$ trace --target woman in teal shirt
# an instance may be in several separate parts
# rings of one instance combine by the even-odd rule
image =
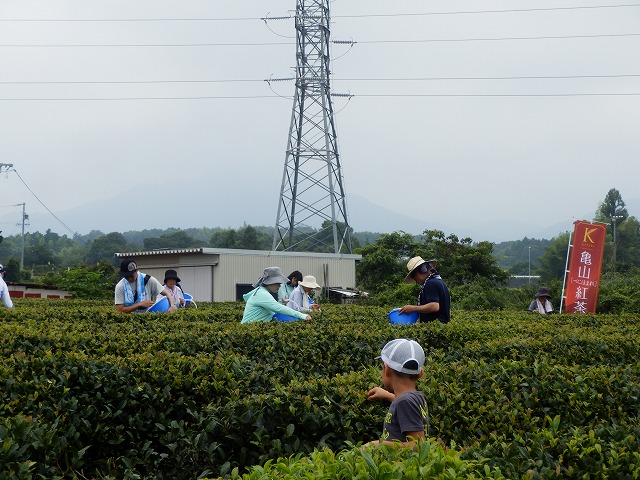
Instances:
[[[310,316],[304,313],[289,308],[276,300],[273,295],[277,293],[282,283],[286,283],[288,280],[282,273],[280,267],[268,267],[264,269],[262,277],[253,285],[255,289],[242,296],[246,302],[243,316],[241,323],[263,322],[270,321],[275,313],[279,313],[303,320],[311,320]]]

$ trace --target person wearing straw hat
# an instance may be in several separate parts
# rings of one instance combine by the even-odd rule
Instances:
[[[551,304],[550,299],[551,295],[546,287],[539,287],[539,288],[535,295],[535,299],[531,303],[528,308],[529,311],[533,313],[548,314],[554,313],[553,305]]]
[[[0,297],[3,304],[7,308],[14,308],[13,303],[9,293],[8,287],[4,280],[5,272],[4,266],[0,264]]]
[[[270,321],[275,313],[279,313],[288,316],[295,317],[302,320],[311,320],[310,316],[306,314],[292,309],[277,301],[274,296],[278,291],[282,283],[286,283],[288,279],[282,273],[280,267],[268,267],[264,269],[262,276],[253,284],[254,289],[242,296],[246,303],[242,320],[242,324],[257,322],[263,322]]]
[[[138,271],[137,265],[133,259],[126,258],[121,261],[120,270],[121,279],[116,285],[114,295],[115,306],[118,311],[122,313],[141,312],[146,312],[148,308],[155,304],[155,299],[161,294],[166,296],[170,303],[169,312],[174,312],[176,309],[173,297],[170,293],[158,280],[151,276]]]
[[[287,305],[288,307],[298,311],[309,312],[313,310],[319,310],[319,305],[310,301],[309,293],[313,290],[317,290],[321,289],[321,286],[317,284],[315,276],[310,275],[304,276],[302,281],[298,282],[298,286],[292,292]]]
[[[444,324],[450,322],[450,294],[447,286],[438,273],[435,268],[437,261],[434,259],[426,261],[421,256],[417,256],[410,259],[407,264],[408,273],[404,280],[405,283],[411,283],[414,281],[421,285],[417,305],[405,305],[400,309],[399,313],[410,313],[415,312],[419,313],[421,322],[428,322],[437,320]]]

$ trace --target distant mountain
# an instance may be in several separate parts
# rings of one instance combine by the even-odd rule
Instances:
[[[181,229],[207,227],[238,228],[244,225],[271,226],[275,221],[277,202],[273,197],[273,188],[266,189],[258,178],[247,178],[238,183],[193,179],[188,182],[168,182],[161,187],[141,186],[105,201],[91,201],[69,210],[54,213],[68,226],[82,235],[98,229],[104,233],[174,228]],[[356,232],[371,232],[388,233],[400,230],[418,235],[427,229],[438,229],[447,234],[454,234],[461,238],[469,237],[476,241],[500,242],[525,238],[550,239],[572,228],[570,224],[555,224],[542,229],[538,226],[525,222],[517,222],[504,220],[468,219],[445,222],[435,219],[416,219],[388,209],[357,195],[349,195],[348,202],[350,223]],[[57,233],[70,235],[50,213],[31,213],[29,231],[45,231],[49,228]],[[627,208],[630,215],[640,215],[640,198],[627,201]],[[16,223],[14,216],[0,217],[0,223]],[[596,209],[581,218],[591,219]]]

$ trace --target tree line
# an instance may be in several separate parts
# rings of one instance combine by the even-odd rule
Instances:
[[[505,308],[522,303],[539,284],[535,282],[516,296],[514,290],[504,291],[510,275],[535,275],[560,298],[570,232],[563,233],[552,239],[525,239],[502,243],[480,242],[435,230],[425,230],[421,235],[415,235],[400,231],[390,233],[352,232],[353,251],[363,256],[356,270],[358,288],[369,292],[380,303],[395,303],[413,300],[415,286],[402,284],[407,259],[415,255],[438,259],[438,269],[450,286],[459,306],[466,308]],[[174,248],[212,247],[236,249],[271,250],[274,228],[245,225],[239,228],[195,228],[103,233],[99,231],[70,237],[49,231],[25,234],[24,241],[20,235],[4,237],[0,242],[0,262],[4,262],[7,281],[28,281],[56,286],[72,291],[77,296],[87,298],[108,297],[117,278],[115,253]],[[629,215],[619,192],[612,188],[598,207],[593,220],[607,224],[608,231],[603,268],[605,279],[621,275],[632,283],[640,269],[640,224],[636,218]],[[621,304],[628,305],[626,293]]]

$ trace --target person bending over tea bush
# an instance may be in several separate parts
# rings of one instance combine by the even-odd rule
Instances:
[[[304,320],[311,320],[311,317],[305,313],[291,309],[276,300],[273,295],[277,293],[282,283],[287,283],[287,278],[282,273],[279,267],[266,267],[261,277],[253,285],[254,289],[242,296],[246,303],[241,324],[256,322],[260,322],[271,321],[274,314],[278,313]]]
[[[407,339],[396,339],[387,343],[383,348],[379,358],[383,360],[382,381],[384,388],[374,387],[368,393],[367,400],[386,400],[391,402],[388,412],[384,419],[382,435],[379,440],[369,442],[362,447],[383,444],[414,446],[417,439],[424,439],[428,431],[429,418],[428,409],[424,395],[416,389],[416,382],[423,374],[423,367],[425,359],[424,349],[415,341]]]

